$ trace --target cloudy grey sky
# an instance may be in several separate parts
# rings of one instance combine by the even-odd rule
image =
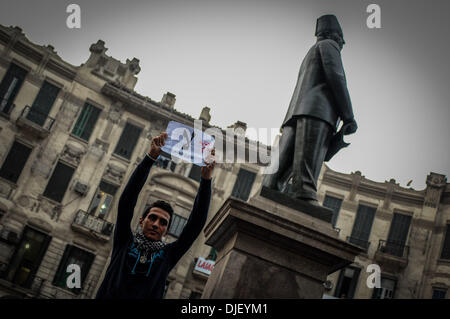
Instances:
[[[137,92],[158,101],[167,90],[177,95],[176,108],[197,118],[204,105],[211,108],[211,123],[225,128],[240,119],[250,127],[276,128],[281,125],[295,85],[300,63],[314,41],[315,20],[322,14],[334,13],[341,22],[347,44],[341,52],[359,131],[345,139],[352,144],[339,153],[328,165],[332,169],[346,173],[359,170],[368,178],[380,182],[394,178],[403,186],[412,179],[412,188],[424,189],[426,177],[430,171],[450,175],[450,124],[449,56],[450,0],[421,1],[403,0],[207,0],[127,0],[15,1],[0,0],[0,24],[20,26],[31,41],[43,45],[52,44],[63,59],[74,65],[79,65],[88,59],[90,45],[100,39],[105,40],[108,54],[124,62],[128,58],[140,58],[142,70],[138,76]],[[81,6],[81,29],[68,29],[65,22],[67,17],[66,8],[71,2]],[[367,7],[371,2],[381,6],[381,29],[368,29],[366,25]]]

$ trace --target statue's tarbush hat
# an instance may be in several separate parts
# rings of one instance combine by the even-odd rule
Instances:
[[[317,19],[315,36],[317,36],[322,33],[325,32],[331,32],[329,33],[335,32],[339,34],[342,38],[343,40],[343,34],[342,29],[335,15],[323,15]]]

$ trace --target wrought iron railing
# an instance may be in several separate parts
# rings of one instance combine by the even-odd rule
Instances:
[[[370,244],[370,242],[369,241],[354,237],[348,236],[347,235],[347,240],[348,242],[358,246],[365,249],[366,251],[369,248]]]
[[[378,250],[381,252],[391,255],[403,258],[407,258],[409,254],[409,246],[403,244],[390,241],[383,240],[379,240]]]
[[[95,216],[89,214],[82,210],[79,210],[77,213],[73,222],[73,224],[79,225],[84,227],[97,233],[107,236],[111,236],[114,226],[115,225]]]
[[[22,111],[21,115],[20,117],[39,125],[40,126],[44,129],[48,131],[50,131],[54,123],[55,119],[51,117],[50,117],[46,114],[41,112],[38,110],[27,105]]]

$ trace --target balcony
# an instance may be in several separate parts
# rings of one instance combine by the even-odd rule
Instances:
[[[348,236],[347,235],[346,241],[350,243],[360,247],[363,248],[366,253],[370,245],[370,243],[369,241],[354,237]]]
[[[102,219],[95,216],[89,214],[82,210],[79,210],[76,215],[72,223],[71,228],[75,231],[77,231],[94,239],[105,242],[109,241],[114,227],[114,224],[108,222]]]
[[[7,280],[2,276],[0,279],[0,288],[6,295],[2,298],[11,299],[9,298],[16,299],[48,299],[53,297],[51,296],[47,296],[42,293],[42,289],[46,281],[46,280],[35,275],[34,274],[31,280],[30,285],[25,287]],[[3,264],[5,270],[8,266],[7,264]]]
[[[50,117],[46,114],[44,114],[35,109],[34,109],[27,105],[22,111],[21,115],[17,118],[16,125],[22,128],[30,131],[34,134],[40,138],[45,138],[49,135],[53,125],[56,119]]]
[[[399,272],[407,266],[408,262],[409,250],[409,246],[403,245],[405,244],[400,244],[383,240],[380,240],[379,243],[378,248],[375,254],[375,259],[378,263],[382,264],[384,268],[389,268],[390,272]]]

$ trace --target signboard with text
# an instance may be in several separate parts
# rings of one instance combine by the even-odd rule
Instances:
[[[206,260],[205,258],[199,257],[198,256],[197,262],[195,266],[194,270],[210,275],[212,270],[213,270],[215,263],[215,261],[211,260]]]

